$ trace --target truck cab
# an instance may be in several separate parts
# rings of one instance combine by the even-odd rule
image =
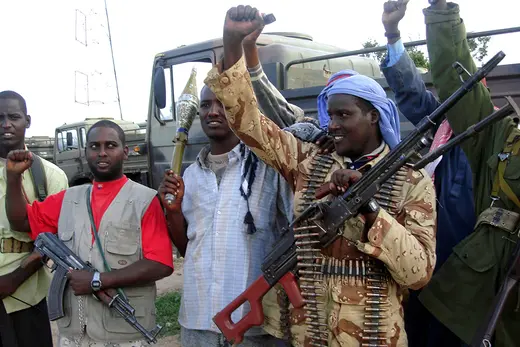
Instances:
[[[88,118],[81,122],[66,124],[56,128],[54,147],[54,161],[66,174],[69,180],[69,186],[79,185],[91,182],[91,173],[85,157],[86,139],[87,132],[92,125],[98,121],[104,119],[110,120],[121,126],[125,133],[126,143],[129,148],[128,160],[124,163],[124,172],[130,179],[145,184],[148,182],[145,136],[146,130],[137,124],[130,121],[118,120],[112,118],[104,117],[102,118]]]
[[[175,105],[188,79],[193,66],[197,68],[197,85],[199,94],[204,84],[204,80],[208,72],[223,54],[223,39],[215,39],[156,54],[152,72],[152,81],[147,122],[147,144],[149,149],[150,187],[157,189],[166,169],[170,167],[178,119],[175,112]],[[305,89],[324,85],[332,73],[345,69],[352,69],[371,77],[380,78],[381,74],[377,61],[367,58],[355,56],[294,65],[284,81],[284,65],[297,59],[313,57],[345,51],[340,48],[315,42],[310,36],[297,33],[271,33],[260,35],[257,44],[259,48],[259,57],[264,70],[271,82],[281,91],[286,84],[287,89]],[[183,170],[192,163],[203,146],[209,143],[201,127],[200,120],[196,117],[189,132],[189,139],[184,153]],[[166,106],[162,108],[157,107],[159,98]],[[311,113],[316,109],[315,105],[313,110],[304,110]],[[297,104],[296,100],[291,100],[292,103]]]

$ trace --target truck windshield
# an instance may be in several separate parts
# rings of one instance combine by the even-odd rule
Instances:
[[[185,86],[189,78],[192,68],[196,67],[197,73],[197,86],[198,94],[200,97],[200,92],[204,85],[204,80],[211,69],[213,65],[209,62],[187,62],[185,63],[177,64],[169,68],[165,68],[166,88],[166,94],[167,98],[166,107],[161,110],[161,119],[164,121],[176,121],[174,109],[175,104],[182,93]],[[171,74],[173,71],[173,84],[171,78]],[[173,98],[174,102],[172,104],[172,89],[173,91]]]

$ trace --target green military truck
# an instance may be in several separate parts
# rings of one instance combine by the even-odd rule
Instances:
[[[360,73],[374,78],[381,84],[391,99],[393,97],[376,61],[358,56],[367,53],[386,50],[386,46],[347,52],[340,48],[314,42],[310,36],[294,33],[273,33],[260,35],[258,41],[260,61],[268,78],[281,92],[288,101],[302,108],[307,116],[317,117],[316,99],[331,74],[344,69],[353,69]],[[175,113],[175,103],[183,89],[193,66],[198,70],[197,81],[199,92],[207,73],[223,54],[223,39],[216,39],[173,49],[156,55],[153,64],[152,77],[147,124],[146,142],[148,149],[149,172],[147,186],[157,189],[166,169],[170,166],[178,120]],[[510,95],[520,102],[520,64],[511,64],[498,66],[486,79],[495,103],[499,106],[503,105],[502,96]],[[199,151],[208,141],[200,126],[200,120],[196,118],[190,130],[188,144],[184,153],[183,170],[194,161]],[[520,31],[519,27],[471,34],[470,37],[489,36]],[[401,115],[401,128],[403,137],[414,128],[412,124]],[[422,75],[427,87],[432,90],[431,76],[427,73]],[[406,46],[424,45],[425,41],[406,43]],[[166,108],[160,109],[157,105],[163,104],[166,99]]]
[[[65,124],[57,128],[54,141],[54,161],[66,174],[69,180],[69,185],[73,186],[91,182],[91,174],[85,158],[86,135],[89,129],[93,124],[102,119],[108,119],[120,125],[124,131],[127,144],[129,148],[128,160],[124,164],[124,173],[131,179],[135,181],[146,185],[150,180],[148,177],[148,165],[146,139],[146,123],[138,124],[130,121],[120,120],[116,120],[112,118],[88,118],[81,122]]]
[[[54,138],[47,136],[34,136],[25,138],[25,143],[28,149],[29,150],[47,161],[54,162]]]

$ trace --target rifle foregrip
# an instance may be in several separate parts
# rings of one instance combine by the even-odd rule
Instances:
[[[66,276],[67,272],[67,269],[58,266],[55,271],[50,287],[48,295],[48,310],[49,320],[53,321],[64,317],[64,309],[63,305],[64,293],[66,285],[68,280]]]
[[[264,321],[264,317],[262,305],[262,299],[272,286],[267,281],[264,276],[260,276],[256,281],[251,284],[244,292],[213,317],[213,321],[221,331],[227,340],[232,344],[239,344],[243,339],[244,333],[252,327],[262,325]],[[235,324],[231,319],[231,314],[246,302],[249,302],[250,306],[250,311],[239,321]]]

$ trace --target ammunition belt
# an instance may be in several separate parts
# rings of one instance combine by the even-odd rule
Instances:
[[[25,242],[12,238],[3,238],[1,239],[0,240],[0,253],[28,253],[33,251],[34,246],[33,242]]]
[[[310,341],[310,346],[327,347],[329,334],[325,309],[317,299],[324,294],[320,288],[315,285],[323,274],[315,269],[322,266],[318,263],[322,260],[321,250],[319,247],[320,242],[318,238],[319,234],[311,217],[304,221],[295,228],[293,228],[295,240],[297,257],[297,267],[300,283],[300,287],[305,304],[304,309],[304,314],[306,327],[306,336]],[[315,195],[316,191],[324,182],[333,165],[334,161],[330,155],[317,154],[311,161],[311,167],[309,168],[310,176],[304,185],[302,192],[302,201],[295,211],[301,212],[311,205],[316,200]]]
[[[325,257],[317,264],[320,264],[320,271],[322,275],[335,277],[339,279],[344,279],[348,280],[353,279],[357,280],[358,279],[364,282],[374,276],[389,276],[389,274],[384,266],[381,262],[374,259],[367,260],[359,259],[345,259],[341,260],[330,257]]]
[[[299,276],[300,286],[304,300],[305,322],[307,326],[306,336],[311,346],[327,347],[329,339],[328,319],[324,304],[317,299],[326,294],[318,283],[329,277],[346,280],[346,282],[364,286],[367,291],[367,296],[362,341],[362,347],[372,347],[387,346],[385,325],[384,320],[388,317],[385,313],[389,305],[387,296],[388,284],[391,277],[383,263],[375,259],[345,259],[341,260],[330,257],[324,257],[321,252],[319,238],[319,229],[312,216],[293,229],[295,239],[297,258],[297,272]],[[321,187],[330,171],[334,162],[331,156],[319,154],[311,160],[310,176],[306,181],[302,190],[301,202],[296,208],[296,212],[302,212],[316,201],[315,194],[317,189]],[[397,214],[402,203],[402,191],[404,183],[407,179],[408,169],[403,167],[384,183],[378,193],[374,196],[378,203],[389,213],[393,215]],[[291,340],[289,317],[289,300],[282,289],[279,298],[282,303],[280,313],[281,326],[284,338]]]
[[[381,188],[378,193],[374,195],[375,200],[377,201],[379,205],[385,209],[390,214],[395,216],[399,211],[399,209],[403,201],[403,196],[402,191],[404,183],[407,179],[408,173],[408,169],[405,167],[401,167],[397,172],[381,185]]]

